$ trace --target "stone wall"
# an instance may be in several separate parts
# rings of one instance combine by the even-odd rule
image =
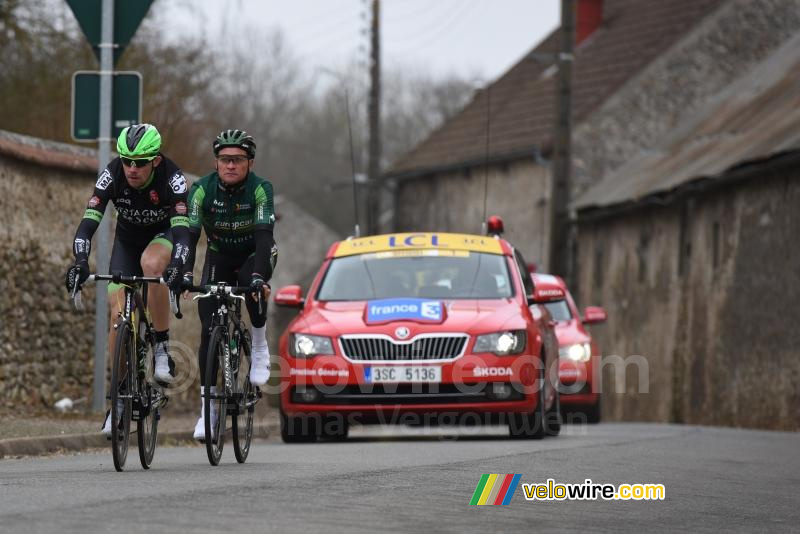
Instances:
[[[797,282],[800,251],[794,244],[800,231],[800,166],[762,173],[739,185],[695,196],[677,204],[580,224],[579,298],[583,303],[604,305],[610,317],[607,324],[592,328],[605,356],[617,355],[631,363],[619,376],[612,365],[604,366],[604,415],[605,419],[671,422],[792,430],[800,430],[800,331],[797,327],[800,286]],[[637,361],[648,369],[647,379],[639,377]]]
[[[85,293],[86,312],[73,313],[64,287],[64,274],[72,259],[71,244],[76,226],[81,217],[95,177],[95,172],[63,170],[49,168],[0,155],[0,258],[0,384],[2,409],[46,406],[64,395],[74,399],[86,396],[91,392],[94,292],[92,288]]]
[[[682,120],[778,48],[800,30],[800,2],[796,0],[732,0],[706,19],[667,52],[632,79],[585,120],[576,126],[573,133],[573,172],[576,195],[644,150],[653,147]]]
[[[547,265],[550,208],[549,199],[550,169],[539,165],[532,158],[501,165],[491,166],[488,175],[488,186],[484,167],[480,167],[401,182],[397,190],[396,205],[396,231],[437,231],[463,233],[480,233],[484,217],[484,198],[486,198],[486,215],[500,215],[504,220],[506,232],[504,236],[519,248],[527,260],[542,265]]]

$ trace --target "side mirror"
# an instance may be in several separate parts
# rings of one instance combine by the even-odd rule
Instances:
[[[602,323],[606,322],[607,318],[607,314],[602,307],[594,306],[589,306],[585,309],[582,321],[585,324],[593,324]]]
[[[305,301],[302,295],[302,288],[298,285],[289,285],[279,289],[274,299],[275,303],[279,306],[295,308],[299,308],[303,307]]]

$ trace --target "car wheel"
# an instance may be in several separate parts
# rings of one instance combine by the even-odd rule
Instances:
[[[282,412],[280,413],[281,425],[281,437],[284,443],[311,443],[316,441],[317,435],[316,421],[314,418],[296,417],[290,417]]]
[[[546,431],[549,436],[558,436],[560,432],[562,424],[562,419],[560,403],[560,393],[557,387],[554,387],[555,395],[551,408],[547,413],[546,420]]]
[[[586,406],[584,411],[586,418],[586,422],[589,424],[598,424],[601,420],[601,403],[599,395],[597,401],[592,405]]]
[[[533,413],[529,414],[510,414],[509,431],[512,439],[542,439],[546,434],[545,400],[544,391],[544,369],[540,371],[540,387],[538,393],[537,407]]]
[[[332,441],[344,441],[347,439],[349,431],[349,422],[342,416],[334,416],[329,418],[325,421],[319,437]]]

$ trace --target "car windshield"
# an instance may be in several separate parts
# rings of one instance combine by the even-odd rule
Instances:
[[[418,250],[413,251],[364,254],[333,259],[317,294],[317,299],[325,301],[365,300],[393,298],[494,299],[510,297],[513,293],[506,258],[500,255],[461,251]]]
[[[557,302],[546,303],[545,305],[551,315],[553,320],[558,321],[568,321],[572,319],[572,315],[569,307],[566,301],[559,301]]]

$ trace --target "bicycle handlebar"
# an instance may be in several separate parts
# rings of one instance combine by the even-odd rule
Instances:
[[[83,283],[101,281],[108,281],[119,284],[142,283],[153,283],[166,285],[165,281],[160,277],[129,276],[115,273],[110,275],[98,274],[90,274]],[[81,295],[81,287],[76,283],[71,295],[73,306],[76,310],[84,310]],[[179,320],[182,316],[180,313],[180,308],[174,295],[171,291],[169,292],[171,309]]]

